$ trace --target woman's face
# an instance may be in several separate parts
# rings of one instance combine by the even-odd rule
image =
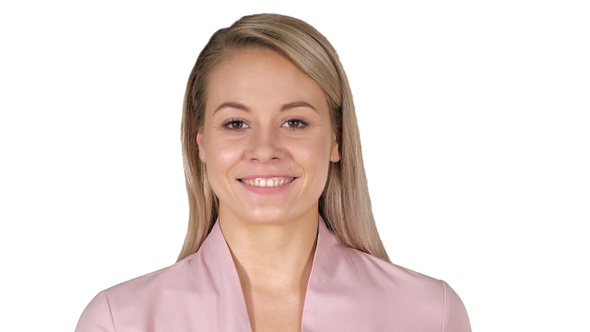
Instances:
[[[238,51],[216,67],[209,78],[204,124],[197,136],[200,158],[206,167],[209,184],[219,199],[219,214],[221,219],[257,223],[279,223],[318,217],[318,201],[326,183],[330,162],[339,162],[340,156],[331,123],[327,101],[321,88],[309,77],[279,53],[264,48],[250,48]]]

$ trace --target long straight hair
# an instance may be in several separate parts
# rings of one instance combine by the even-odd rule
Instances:
[[[214,33],[200,54],[189,77],[184,99],[181,136],[185,175],[189,204],[189,222],[186,237],[178,260],[182,259],[196,252],[212,228],[218,216],[218,200],[208,184],[204,166],[200,161],[196,137],[204,122],[207,85],[212,70],[222,61],[241,49],[252,47],[264,47],[280,53],[313,79],[325,93],[329,106],[332,124],[340,150],[341,160],[331,164],[326,185],[319,199],[319,214],[343,245],[365,252],[388,261],[388,257],[378,234],[372,211],[362,156],[359,132],[354,105],[347,77],[335,50],[322,34],[304,21],[292,17],[276,14],[258,14],[243,17],[227,28],[221,29]]]

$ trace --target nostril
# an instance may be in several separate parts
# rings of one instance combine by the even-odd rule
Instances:
[[[264,163],[280,161],[284,157],[285,153],[283,148],[281,147],[280,140],[272,134],[267,133],[265,134],[260,134],[252,143],[249,150],[249,159],[255,161]]]

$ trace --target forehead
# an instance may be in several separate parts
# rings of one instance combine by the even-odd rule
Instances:
[[[269,102],[280,99],[292,101],[299,99],[303,99],[319,103],[326,103],[325,93],[315,81],[291,62],[288,58],[277,52],[267,48],[253,47],[230,51],[224,58],[212,71],[208,81],[207,94],[208,103],[225,102],[229,100],[216,100],[220,99],[230,99],[241,102],[252,101],[262,98]]]

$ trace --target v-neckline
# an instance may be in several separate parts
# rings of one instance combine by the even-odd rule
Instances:
[[[214,287],[219,290],[226,290],[230,294],[220,294],[219,301],[225,303],[221,307],[232,309],[232,315],[242,321],[247,322],[247,326],[248,331],[252,331],[252,324],[249,318],[246,302],[243,290],[235,264],[229,247],[224,237],[218,221],[217,221],[211,231],[203,245],[203,249],[208,253],[206,261],[210,268],[217,272],[213,277]],[[308,306],[309,300],[314,298],[313,290],[318,288],[315,275],[317,274],[316,270],[321,269],[321,263],[317,260],[322,260],[326,250],[325,246],[330,246],[326,238],[330,233],[321,217],[318,222],[318,229],[315,250],[312,262],[310,274],[306,288],[302,312],[301,323],[301,331],[305,331],[306,321],[306,317],[310,316]]]

